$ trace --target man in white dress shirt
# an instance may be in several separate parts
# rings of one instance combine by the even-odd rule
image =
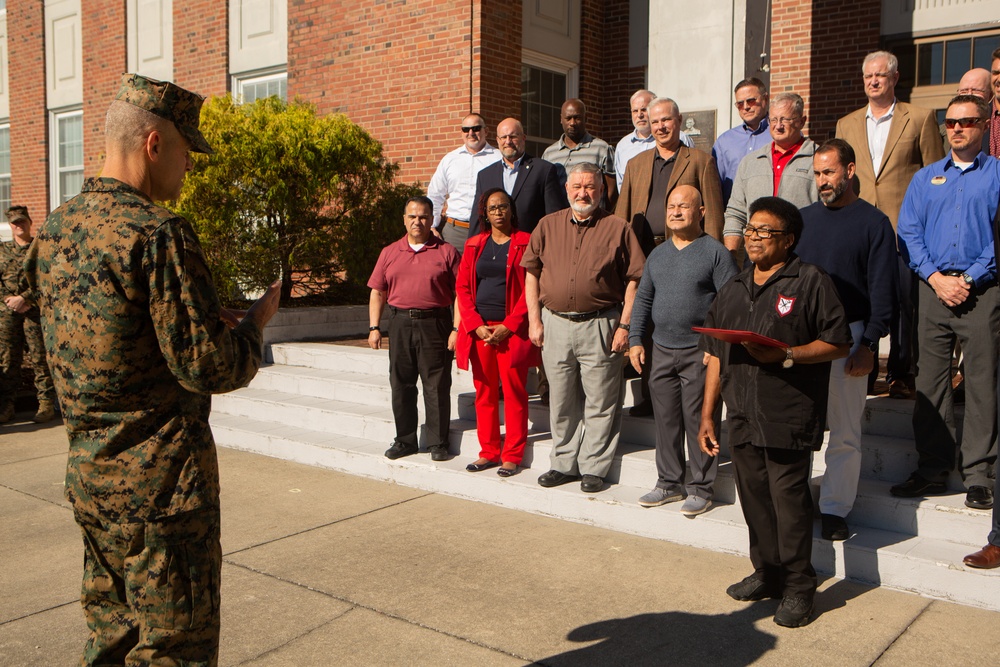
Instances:
[[[434,207],[433,232],[462,253],[468,234],[469,222],[475,213],[472,209],[476,189],[477,177],[480,170],[500,160],[500,152],[487,142],[487,125],[479,114],[470,114],[463,119],[461,127],[464,144],[443,157],[428,186],[427,195]]]

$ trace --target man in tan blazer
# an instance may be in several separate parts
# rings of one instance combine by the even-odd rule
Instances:
[[[894,91],[899,78],[898,59],[892,54],[881,50],[867,55],[863,63],[863,79],[869,105],[845,116],[837,122],[836,136],[845,140],[854,148],[857,157],[856,174],[860,188],[860,197],[886,214],[895,230],[902,201],[912,178],[918,170],[943,158],[944,152],[933,111],[916,107],[896,100]],[[890,333],[890,347],[887,378],[890,383],[890,395],[902,398],[911,396],[913,389],[912,321],[913,309],[911,294],[913,287],[912,273],[904,261],[899,260],[900,311]]]
[[[628,161],[615,213],[631,223],[647,257],[656,244],[670,235],[665,225],[666,201],[673,189],[680,185],[691,185],[701,192],[705,207],[704,230],[719,241],[722,237],[724,207],[722,203],[721,181],[713,158],[705,152],[682,145],[680,137],[682,118],[676,103],[668,98],[655,98],[647,107],[653,135],[656,143],[655,150],[644,151]],[[657,195],[650,201],[654,191]]]

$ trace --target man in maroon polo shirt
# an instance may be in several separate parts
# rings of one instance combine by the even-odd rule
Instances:
[[[379,325],[386,303],[389,308],[389,345],[391,399],[396,431],[394,442],[384,455],[391,460],[417,453],[418,447],[417,378],[421,381],[425,404],[427,445],[433,461],[447,461],[450,417],[451,366],[456,339],[450,307],[455,299],[454,286],[460,258],[456,249],[430,233],[434,207],[428,197],[418,196],[407,200],[404,215],[406,236],[383,249],[367,285],[372,288],[369,306],[370,318],[369,346],[373,349],[381,349],[382,336]]]

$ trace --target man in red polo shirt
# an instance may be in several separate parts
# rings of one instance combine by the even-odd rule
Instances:
[[[813,175],[812,160],[816,146],[812,140],[804,136],[802,131],[807,121],[804,111],[804,102],[797,93],[784,92],[773,96],[770,107],[769,130],[773,141],[748,155],[741,161],[734,179],[732,193],[725,213],[724,240],[726,247],[735,253],[743,246],[743,230],[747,224],[749,206],[760,197],[776,196],[792,203],[800,209],[820,200]]]
[[[427,445],[433,461],[447,461],[450,417],[451,366],[456,339],[450,307],[455,299],[454,286],[460,259],[457,250],[431,233],[433,206],[428,197],[418,196],[407,200],[404,215],[406,236],[383,249],[367,285],[371,287],[369,344],[372,349],[381,349],[382,338],[379,325],[386,303],[389,308],[389,345],[391,398],[396,430],[395,440],[384,456],[393,460],[418,452],[417,377],[421,382],[425,402]]]

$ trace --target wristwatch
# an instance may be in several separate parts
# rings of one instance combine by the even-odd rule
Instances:
[[[975,286],[975,280],[966,272],[961,273],[961,277],[965,283],[971,286]]]
[[[625,332],[630,332],[630,324],[624,323],[618,323],[618,328],[627,331]]]
[[[788,347],[785,351],[786,357],[781,366],[785,369],[789,369],[793,367],[794,363],[792,348]]]
[[[879,345],[877,340],[875,341],[869,339],[863,336],[859,341],[861,346],[869,349],[873,354],[877,354]]]

